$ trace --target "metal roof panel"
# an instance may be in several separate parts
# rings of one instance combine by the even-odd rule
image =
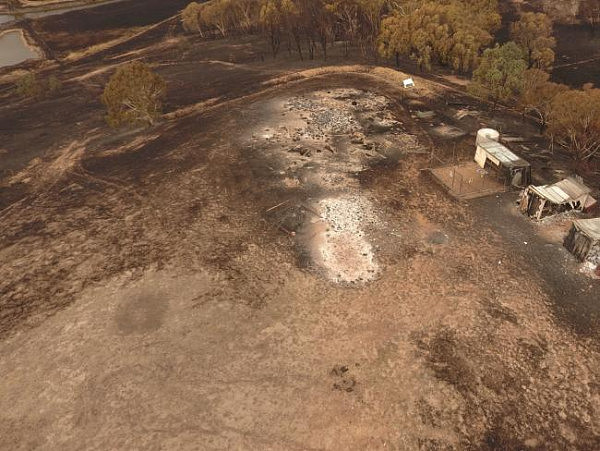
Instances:
[[[582,219],[573,221],[574,226],[580,231],[590,238],[595,241],[600,241],[600,218],[594,218],[592,219]]]
[[[533,186],[529,187],[540,196],[556,204],[561,204],[570,202],[581,201],[583,197],[588,195],[592,190],[588,187],[577,177],[573,177],[573,176],[551,185]]]
[[[582,180],[575,177],[571,176],[555,184],[554,186],[560,187],[570,198],[575,200],[580,198],[585,195],[591,193],[592,189],[583,184]]]
[[[509,149],[500,143],[491,140],[489,141],[483,141],[478,145],[481,147],[488,153],[494,157],[498,160],[506,165],[515,166],[518,162],[520,166],[521,165],[529,165],[529,163],[514,153]]]

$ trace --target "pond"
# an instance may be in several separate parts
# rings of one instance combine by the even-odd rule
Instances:
[[[88,9],[119,2],[124,0],[99,0],[89,3],[71,3],[71,5],[56,6],[52,8],[45,9],[41,8],[32,8],[26,12],[19,12],[18,15],[8,14],[0,14],[0,24],[6,23],[18,19],[35,19],[49,16],[58,15],[73,11]]]
[[[40,54],[26,44],[21,30],[11,30],[0,34],[0,67],[14,65],[30,59],[40,58]]]
[[[0,67],[11,66],[33,58],[39,58],[42,56],[27,45],[20,30],[10,30],[3,33],[0,30]],[[6,14],[0,14],[0,27],[4,24],[20,19],[32,19],[55,15],[63,14],[72,11],[91,8],[112,3],[118,2],[123,0],[101,0],[93,3],[73,4],[67,6],[45,10],[34,10],[16,15]]]

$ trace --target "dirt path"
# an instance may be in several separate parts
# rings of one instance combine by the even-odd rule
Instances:
[[[597,295],[598,283],[579,271],[579,264],[566,250],[562,245],[562,240],[571,224],[566,220],[557,238],[547,239],[543,234],[548,225],[536,224],[519,214],[515,206],[516,197],[513,193],[502,196],[495,196],[472,202],[474,210],[486,225],[501,235],[511,251],[522,256],[524,263],[533,268],[546,285],[544,289],[552,301],[551,305],[559,318],[583,336],[596,336],[600,322],[600,303]]]
[[[596,57],[596,58],[587,59],[570,63],[566,63],[557,65],[554,66],[554,69],[559,69],[563,68],[576,66],[584,64],[586,64],[597,61],[600,61],[600,57]]]

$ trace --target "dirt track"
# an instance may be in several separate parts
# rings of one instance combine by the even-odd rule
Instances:
[[[3,340],[0,344],[0,432],[4,449],[225,449],[594,449],[600,446],[598,330],[597,281],[587,293],[588,310],[556,315],[557,298],[548,277],[570,289],[582,290],[573,262],[565,259],[556,273],[544,273],[544,265],[530,265],[531,254],[544,258],[544,239],[519,247],[504,230],[514,228],[517,239],[529,232],[529,225],[507,214],[505,228],[495,229],[502,216],[493,202],[472,207],[448,200],[418,169],[428,165],[429,154],[411,153],[412,146],[396,144],[398,158],[378,158],[381,147],[365,148],[372,141],[395,139],[391,129],[366,131],[362,145],[323,130],[323,147],[311,141],[312,155],[291,152],[287,139],[268,136],[293,119],[306,132],[316,119],[304,110],[284,111],[273,107],[312,98],[317,91],[356,90],[387,99],[386,112],[426,150],[434,145],[439,157],[472,151],[472,136],[450,141],[431,131],[445,123],[473,132],[481,123],[503,125],[506,133],[528,133],[532,130],[511,116],[491,118],[475,103],[469,105],[476,114],[460,120],[437,88],[418,78],[419,89],[407,97],[394,78],[367,70],[288,73],[309,68],[317,63],[263,62],[252,42],[242,41],[224,57],[222,42],[204,43],[190,49],[166,38],[149,47],[126,49],[127,55],[106,55],[114,64],[143,55],[170,81],[169,119],[154,129],[116,135],[105,127],[97,95],[108,74],[89,61],[66,68],[67,95],[38,104],[12,103],[0,109],[0,116],[19,126],[1,142],[11,166],[2,173],[3,209],[0,215],[0,324]],[[302,233],[308,211],[332,194],[313,178],[324,151],[331,162],[351,151],[359,148],[361,168],[343,171],[337,190],[368,198],[378,222],[365,232],[379,270],[374,280],[354,287],[332,282],[308,251]],[[361,96],[337,100],[335,111],[360,119]],[[416,111],[436,109],[435,127],[414,117]],[[268,210],[286,200],[293,209]],[[59,119],[49,112],[71,105]],[[531,155],[538,153],[539,140],[531,139]],[[215,107],[193,107],[212,98]],[[325,149],[327,138],[337,154]]]

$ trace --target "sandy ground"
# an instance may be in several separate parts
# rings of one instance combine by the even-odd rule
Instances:
[[[265,99],[189,117],[128,148],[118,147],[83,159],[74,145],[51,171],[70,170],[63,179],[38,182],[45,193],[21,212],[3,216],[6,234],[3,243],[3,293],[14,307],[27,300],[31,290],[46,290],[54,315],[41,321],[41,304],[27,318],[33,329],[18,321],[0,346],[3,378],[0,405],[5,449],[167,449],[340,449],[593,449],[599,442],[598,356],[596,339],[576,332],[552,313],[552,293],[536,271],[527,267],[528,253],[512,251],[505,239],[463,206],[450,200],[417,171],[424,157],[410,153],[387,166],[374,164],[356,174],[358,183],[339,186],[369,200],[379,225],[369,229],[369,242],[380,272],[375,280],[353,288],[332,281],[305,255],[301,234],[293,236],[279,229],[266,210],[288,199],[320,202],[325,218],[330,196],[309,178],[291,185],[284,166],[252,141],[252,135],[282,114],[271,106],[314,95],[325,82],[331,89],[364,87],[393,101],[393,89],[369,75],[325,77],[276,90]],[[392,107],[397,122],[409,122],[408,111]],[[286,223],[287,230],[301,232],[304,222]],[[410,132],[426,143],[427,135],[410,125]],[[351,98],[337,112],[353,111]],[[351,233],[353,221],[341,227]],[[24,267],[37,268],[30,276]]]
[[[103,64],[89,60],[64,67],[64,96],[35,104],[8,98],[0,108],[3,127],[0,229],[0,448],[7,449],[594,449],[600,448],[600,386],[598,281],[584,277],[561,247],[558,228],[546,233],[515,212],[513,194],[460,204],[448,199],[420,170],[437,160],[472,154],[473,131],[485,124],[528,138],[518,149],[533,161],[537,177],[551,179],[565,169],[557,155],[550,157],[528,124],[509,114],[488,115],[477,103],[416,76],[418,90],[403,92],[390,70],[357,67],[314,70],[315,62],[263,61],[251,41],[196,43],[188,48],[171,36],[103,53]],[[144,55],[169,82],[166,120],[151,130],[113,131],[106,128],[97,95],[110,72],[101,70],[104,63],[116,64]],[[465,131],[463,138],[434,131],[446,125]],[[436,111],[433,117],[422,119],[417,112]]]

